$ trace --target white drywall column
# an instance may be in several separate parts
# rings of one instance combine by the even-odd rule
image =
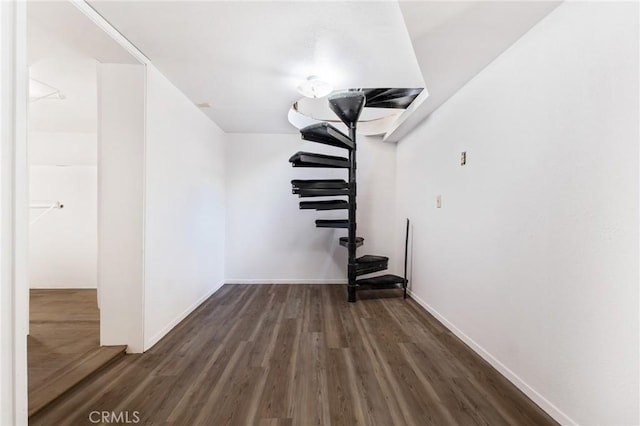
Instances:
[[[639,69],[638,2],[565,2],[462,88],[398,145],[398,218],[411,217],[413,225],[413,261],[410,285],[414,296],[464,340],[563,424],[639,425],[638,227]],[[460,167],[460,152],[467,151],[467,165]],[[436,195],[442,195],[442,208],[436,208]],[[403,249],[401,242],[396,251],[398,257]]]
[[[226,136],[222,130],[199,110],[196,106],[152,65],[147,65],[146,148],[145,293],[145,351],[152,346],[224,283],[225,203],[225,153]]]
[[[226,135],[212,122],[181,92],[154,67],[152,63],[84,1],[73,2],[87,16],[144,65],[141,75],[124,65],[100,65],[102,76],[115,72],[109,79],[109,89],[103,85],[99,90],[102,107],[105,99],[112,99],[109,121],[114,127],[100,129],[99,174],[99,266],[98,293],[101,310],[102,344],[128,343],[130,351],[139,352],[152,346],[221,285],[224,275],[225,206],[224,159]],[[126,126],[136,135],[121,137]],[[118,81],[117,73],[125,74],[126,85]],[[109,136],[114,146],[110,148],[104,136]],[[117,335],[130,336],[125,343]],[[113,307],[113,315],[105,312]],[[113,181],[108,186],[107,177]]]
[[[143,253],[145,108],[145,67],[141,65],[99,64],[98,69],[98,288],[100,305],[101,345],[127,344],[129,352],[137,353],[143,351],[144,285]]]
[[[26,271],[28,233],[27,216],[27,195],[26,114],[26,4],[21,2],[0,2],[0,287],[0,425],[27,425],[27,365],[26,338],[28,330],[28,285]]]

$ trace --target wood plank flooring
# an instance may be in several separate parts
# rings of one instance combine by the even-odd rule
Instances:
[[[128,355],[82,384],[37,415],[29,423],[40,425],[90,425],[89,416],[92,411],[106,411],[140,418],[142,424],[161,425],[423,425],[551,425],[556,423],[503,377],[413,301],[400,298],[367,298],[364,292],[356,304],[347,304],[345,286],[336,285],[225,285],[151,350],[141,355]]]
[[[116,346],[100,347],[99,342],[99,313],[97,305],[96,289],[31,289],[30,294],[30,333],[27,338],[28,352],[28,415],[32,416],[71,388],[77,385],[98,370],[124,354],[127,346]]]
[[[33,393],[44,384],[51,375],[88,351],[99,347],[99,313],[97,305],[96,289],[30,289],[30,331],[27,342],[28,346],[28,363],[29,393]]]

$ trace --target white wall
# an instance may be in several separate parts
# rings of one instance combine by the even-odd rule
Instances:
[[[30,217],[34,223],[30,226],[29,257],[29,279],[31,288],[96,288],[97,278],[97,166],[31,166],[29,180],[31,200],[60,201],[65,207],[61,209],[30,209]]]
[[[69,166],[80,165],[84,166],[97,164],[97,126],[93,132],[43,132],[29,131],[28,137],[29,153],[29,164],[38,166],[45,165],[64,165]]]
[[[30,196],[31,201],[61,201],[65,208],[52,210],[44,214],[45,210],[30,208],[30,219],[36,221],[30,227],[29,256],[30,288],[96,288],[97,279],[97,133],[57,132],[29,132]]]
[[[397,229],[403,227],[399,220],[407,214],[413,221],[413,259],[410,283],[414,296],[558,420],[563,423],[596,424],[638,424],[639,329],[638,324],[638,52],[638,3],[570,2],[559,7],[471,81],[398,145]],[[459,167],[460,151],[467,151],[467,166]],[[435,209],[437,194],[442,194],[442,209]],[[398,240],[397,256],[403,251]]]
[[[149,349],[187,315],[223,284],[224,276],[225,208],[224,152],[226,135],[149,63],[146,67],[120,64],[100,64],[99,69],[99,262],[98,267],[102,344],[127,344],[129,352],[139,352]]]
[[[102,345],[128,344],[128,351],[136,353],[143,350],[144,284],[144,229],[145,103],[145,67],[140,65],[110,64],[99,64],[98,69],[98,223],[98,288]]]
[[[293,168],[288,160],[296,151],[310,151],[345,156],[347,151],[315,143],[302,141],[299,134],[229,134],[226,160],[227,168],[227,209],[226,272],[227,282],[258,283],[286,282],[299,283],[346,282],[346,249],[338,245],[338,238],[346,235],[346,230],[321,229],[315,227],[315,218],[347,218],[347,210],[318,212],[298,209],[298,202],[311,199],[301,199],[291,193],[291,179],[347,178],[347,170]],[[365,245],[359,249],[359,255],[368,254],[392,255],[393,249],[393,208],[395,189],[395,146],[372,138],[360,138],[358,144],[358,235],[365,237]]]
[[[39,93],[32,93],[29,104],[28,139],[30,174],[30,200],[38,202],[59,200],[65,205],[64,209],[50,211],[30,227],[29,256],[30,288],[95,288],[97,280],[97,102],[96,52],[80,51],[73,43],[63,40],[62,31],[54,31],[47,27],[57,19],[41,21],[37,16],[42,5],[29,2],[27,47],[29,77],[59,90],[64,99],[36,99]],[[44,210],[31,208],[29,214],[31,221],[41,215]],[[49,12],[49,18],[56,8],[67,7],[59,1]]]
[[[151,65],[147,68],[146,155],[145,276],[145,326],[144,330],[145,350],[151,347],[182,319],[224,283],[225,206],[225,134],[161,74]]]

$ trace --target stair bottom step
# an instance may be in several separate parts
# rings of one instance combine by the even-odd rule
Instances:
[[[356,259],[356,275],[363,275],[380,271],[386,270],[388,267],[388,257],[384,256],[369,255],[365,255]]]
[[[50,376],[45,385],[40,387],[29,395],[28,417],[33,416],[67,392],[101,369],[125,354],[126,346],[103,346],[98,348],[90,350],[73,362],[57,371]]]
[[[356,281],[359,290],[372,289],[384,289],[403,288],[405,282],[404,278],[396,275],[390,274],[379,276],[357,280]]]

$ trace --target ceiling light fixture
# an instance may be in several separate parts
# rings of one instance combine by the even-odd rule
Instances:
[[[297,91],[301,94],[306,97],[313,98],[320,98],[329,95],[333,91],[333,87],[328,83],[320,79],[316,76],[310,76],[297,87]]]

